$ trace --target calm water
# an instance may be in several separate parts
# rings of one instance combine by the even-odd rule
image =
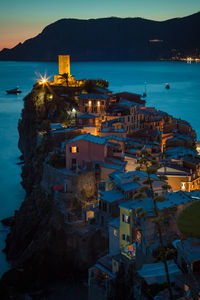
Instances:
[[[89,63],[71,63],[71,72],[77,79],[82,78],[103,78],[109,81],[111,90],[115,92],[126,91],[140,93],[144,92],[144,82],[147,81],[147,106],[154,106],[171,114],[189,121],[197,132],[200,139],[199,119],[200,101],[200,64],[188,64],[180,62],[109,62],[102,63],[91,62]],[[16,209],[18,209],[24,197],[24,193],[20,185],[20,168],[16,163],[20,155],[20,153],[17,147],[18,139],[17,124],[23,104],[22,99],[31,89],[38,77],[38,73],[44,74],[46,72],[48,76],[59,73],[57,63],[0,62],[0,139],[1,143],[0,152],[0,219],[4,218],[13,214]],[[6,95],[4,90],[16,87],[18,85],[24,93],[18,96]],[[0,276],[8,269],[8,265],[5,260],[4,254],[0,252]],[[3,249],[6,232],[0,231],[0,249]],[[170,84],[171,89],[166,91],[165,87],[166,82]],[[4,229],[0,226],[0,230]]]

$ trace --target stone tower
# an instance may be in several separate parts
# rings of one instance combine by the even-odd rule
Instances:
[[[70,75],[70,55],[60,55],[58,56],[59,66],[59,75],[67,74]]]

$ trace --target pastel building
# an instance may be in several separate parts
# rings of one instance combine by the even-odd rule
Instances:
[[[98,186],[99,196],[99,209],[97,215],[97,219],[99,224],[103,226],[107,225],[111,220],[113,218],[119,217],[119,205],[122,203],[133,199],[134,195],[141,186],[143,181],[147,178],[147,173],[140,171],[136,171],[124,172],[116,171],[109,174],[109,180],[104,182],[100,182]],[[151,176],[155,179],[153,183],[152,182],[156,195],[160,195],[164,193],[162,187],[165,182],[161,181],[157,176],[153,175]],[[138,182],[134,181],[134,177],[138,176]]]
[[[114,118],[109,120],[105,120],[105,121],[101,123],[101,128],[99,132],[99,135],[102,136],[102,137],[111,135],[118,136],[125,138],[126,138],[126,132],[124,128],[124,119],[123,117],[117,118],[116,117]]]
[[[112,159],[120,163],[123,158],[125,150],[124,139],[118,137],[112,136],[102,138],[98,136],[96,136],[89,134],[85,134],[77,136],[73,139],[67,141],[64,145],[66,152],[66,168],[69,169],[78,169],[76,168],[82,169],[88,165],[94,164],[97,167],[101,166],[105,166],[109,164],[109,160]],[[113,163],[113,168],[115,167],[115,163]]]
[[[137,254],[137,249],[145,255],[147,255],[152,252],[152,250],[159,246],[159,238],[156,226],[153,222],[155,215],[154,210],[154,206],[152,198],[145,198],[147,199],[132,200],[123,202],[119,204],[120,210],[120,245],[121,253],[130,259],[134,259]],[[195,198],[188,194],[187,195],[181,191],[174,193],[167,193],[165,196],[166,200],[162,202],[157,202],[157,205],[160,217],[165,217],[169,213],[172,208],[171,213],[173,216],[170,220],[166,218],[163,219],[162,228],[162,232],[164,240],[170,237],[179,236],[179,231],[177,225],[177,217],[183,209],[195,201]],[[137,213],[137,209],[142,209],[146,214],[143,218]],[[178,210],[172,210],[175,205]]]
[[[105,114],[106,110],[109,100],[109,96],[102,94],[97,94],[90,93],[86,94],[81,94],[79,97],[79,111],[82,113],[92,113]]]
[[[162,166],[157,170],[157,174],[160,175],[164,175],[167,177],[167,181],[168,183],[171,187],[173,191],[177,191],[180,190],[188,192],[196,190],[200,190],[200,158],[196,155],[186,155],[180,158],[182,159],[179,162],[178,160],[179,164],[170,164],[169,163],[164,166]]]

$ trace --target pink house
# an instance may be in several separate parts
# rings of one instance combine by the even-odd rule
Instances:
[[[124,139],[120,137],[110,136],[106,137],[102,137],[96,136],[89,134],[84,134],[76,137],[70,140],[65,143],[66,155],[66,167],[69,169],[76,169],[77,167],[82,168],[89,163],[94,162],[100,162],[104,163],[110,157],[119,157],[120,152],[122,157],[125,149],[124,144]]]

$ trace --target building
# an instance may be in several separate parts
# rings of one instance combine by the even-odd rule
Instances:
[[[89,134],[84,134],[78,136],[73,139],[67,141],[63,146],[66,152],[66,168],[72,170],[81,170],[85,168],[92,167],[96,170],[97,173],[101,173],[100,177],[104,178],[104,170],[105,168],[109,174],[114,170],[124,170],[125,167],[123,163],[125,149],[124,140],[123,138],[115,136],[100,137]]]
[[[79,112],[84,113],[92,113],[97,114],[95,113],[101,114],[105,114],[107,107],[109,103],[109,97],[108,95],[100,94],[89,93],[87,94],[80,94],[79,97],[79,103],[78,101],[79,108]]]
[[[157,232],[155,223],[153,221],[155,217],[154,206],[153,201],[151,197],[150,198],[135,200],[131,200],[120,203],[120,245],[121,253],[130,259],[134,259],[137,254],[137,250],[141,253],[147,257],[153,250],[160,245],[158,233]],[[180,212],[186,207],[192,203],[195,199],[187,194],[187,195],[181,191],[174,193],[167,193],[165,196],[166,200],[162,202],[157,202],[157,207],[159,212],[159,216],[166,217],[169,213],[170,210],[174,217],[170,219],[164,218],[161,225],[163,238],[166,242],[170,237],[174,237],[179,236],[179,231],[177,225],[177,217]],[[145,212],[145,216],[141,216],[138,210]],[[176,206],[176,210],[174,210],[174,206]]]
[[[59,55],[58,57],[59,71],[59,75],[55,75],[54,78],[53,84],[56,85],[61,85],[65,87],[78,87],[84,85],[85,81],[83,80],[76,80],[70,73],[70,55]]]

